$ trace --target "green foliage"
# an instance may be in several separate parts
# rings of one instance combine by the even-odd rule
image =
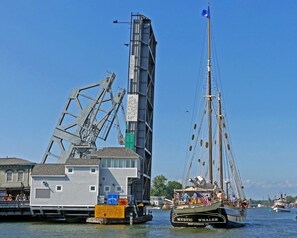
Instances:
[[[274,199],[269,198],[267,199],[269,200],[256,200],[250,199],[250,204],[256,205],[259,204],[267,206],[272,206],[274,202],[274,200],[275,198],[276,200],[276,196]],[[297,201],[297,195],[296,197],[292,196],[286,196],[286,199],[288,203],[295,203],[296,199]]]
[[[154,196],[166,196],[167,194],[167,189],[166,184],[167,178],[165,176],[161,175],[159,175],[154,178],[152,182],[151,195]]]
[[[286,196],[286,198],[287,202],[292,203],[294,203],[296,201],[296,197],[290,196]]]
[[[163,175],[159,175],[155,177],[152,182],[151,193],[152,196],[164,196],[169,199],[171,199],[172,198],[173,190],[182,188],[182,184],[176,181],[169,181],[167,182],[168,179]]]
[[[180,189],[182,188],[182,184],[176,181],[168,181],[167,186],[167,192],[170,197],[172,197],[174,192],[174,189]]]

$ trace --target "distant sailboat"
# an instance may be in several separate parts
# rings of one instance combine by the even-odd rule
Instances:
[[[191,182],[191,187],[184,184],[184,188],[175,190],[173,201],[174,205],[171,211],[170,220],[172,225],[176,227],[204,227],[209,225],[215,227],[236,227],[244,225],[248,203],[245,197],[238,170],[237,171],[231,150],[227,128],[227,124],[226,119],[223,113],[221,94],[216,84],[217,93],[215,97],[212,82],[211,46],[210,41],[211,37],[210,12],[209,6],[207,10],[203,10],[202,15],[207,18],[208,28],[207,81],[207,90],[204,100],[204,109],[202,110],[201,121],[198,125],[194,124],[192,139],[192,144],[189,148],[189,167],[185,174],[185,181]],[[194,177],[189,178],[191,170],[194,166],[194,161],[199,162]],[[214,124],[217,124],[217,130],[214,130]],[[204,132],[206,140],[202,137]],[[215,154],[219,160],[214,159]],[[215,105],[215,99],[218,101]],[[216,116],[212,115],[216,112]],[[206,129],[204,130],[204,123]],[[197,174],[198,169],[200,173]]]

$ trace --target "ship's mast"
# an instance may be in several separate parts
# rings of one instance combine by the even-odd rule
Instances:
[[[208,60],[207,64],[208,78],[208,96],[207,94],[208,102],[208,122],[209,132],[208,136],[209,144],[209,181],[212,185],[213,181],[213,169],[212,162],[213,164],[212,151],[212,100],[211,73],[211,58],[210,31],[210,9],[208,5],[207,20],[208,18]]]
[[[219,161],[220,179],[220,188],[223,189],[223,161],[222,144],[222,115],[221,98],[221,94],[219,91],[218,96],[218,131],[219,149]]]

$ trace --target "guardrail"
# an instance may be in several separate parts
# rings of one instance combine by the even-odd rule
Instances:
[[[30,207],[30,201],[26,200],[24,201],[0,201],[0,209],[7,208],[25,208]]]

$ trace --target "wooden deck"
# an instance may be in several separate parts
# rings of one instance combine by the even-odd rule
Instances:
[[[20,217],[31,217],[31,213],[29,201],[0,201],[0,219],[11,217],[13,218]]]

